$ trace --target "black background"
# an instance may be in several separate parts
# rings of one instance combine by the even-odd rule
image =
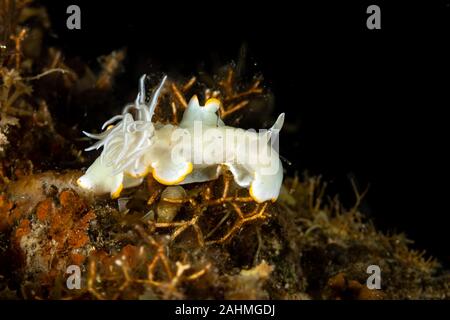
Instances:
[[[200,68],[207,69],[236,59],[243,44],[247,47],[249,65],[264,75],[266,84],[274,92],[276,107],[273,116],[286,111],[288,125],[298,128],[294,134],[280,135],[281,153],[294,163],[289,170],[321,175],[330,182],[329,195],[339,194],[348,207],[354,200],[350,179],[354,178],[360,188],[371,187],[362,208],[382,230],[402,231],[416,241],[416,248],[425,249],[449,265],[448,234],[448,138],[447,116],[450,69],[450,1],[392,2],[301,1],[253,1],[166,2],[148,1],[42,1],[47,5],[52,23],[52,44],[62,48],[67,56],[80,56],[94,65],[97,57],[123,47],[128,50],[124,73],[119,80],[124,103],[135,94],[137,79],[143,73],[151,71],[174,72],[189,76]],[[366,7],[377,3],[381,8],[382,30],[366,29]],[[81,30],[67,30],[66,25],[66,7],[77,3],[81,8]],[[115,105],[105,119],[121,108]],[[255,127],[262,126],[255,119]]]
[[[148,314],[151,309],[151,318],[159,316],[163,319],[183,319],[187,318],[194,319],[292,319],[292,314],[313,315],[319,318],[358,319],[363,315],[365,319],[379,319],[386,316],[387,311],[391,316],[408,319],[415,317],[424,318],[429,317],[430,313],[443,314],[448,310],[448,302],[439,300],[415,301],[350,301],[346,300],[336,301],[320,301],[316,300],[304,301],[294,300],[250,301],[246,300],[237,302],[233,302],[206,300],[199,301],[154,300],[138,301],[134,300],[110,301],[87,301],[83,300],[67,301],[62,300],[56,301],[40,301],[30,300],[24,301],[0,300],[0,305],[4,313],[9,311],[22,318],[30,318],[40,314],[48,319],[60,319],[62,314],[67,314],[69,309],[73,318],[82,316],[89,312],[89,316],[112,319],[122,319],[130,317],[130,312],[137,314]],[[175,315],[175,309],[183,305],[191,307],[207,307],[211,309],[220,310],[220,305],[230,306],[246,304],[245,306],[266,304],[275,305],[275,317],[260,315],[225,315],[209,312],[207,317]]]

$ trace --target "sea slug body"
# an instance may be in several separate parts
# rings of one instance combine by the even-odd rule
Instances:
[[[284,114],[280,115],[271,129],[259,132],[226,126],[217,114],[221,102],[216,99],[208,99],[204,106],[200,106],[198,98],[193,95],[179,125],[153,123],[152,118],[159,96],[167,77],[163,78],[147,105],[145,101],[145,75],[140,78],[140,89],[134,104],[127,105],[121,114],[113,117],[104,123],[100,134],[83,133],[89,137],[99,140],[85,151],[103,148],[102,153],[77,181],[80,186],[97,194],[109,193],[113,199],[119,197],[122,190],[141,184],[145,176],[151,173],[158,182],[167,185],[178,185],[212,180],[217,178],[224,168],[228,168],[233,175],[235,181],[240,187],[248,188],[251,196],[256,202],[275,201],[279,194],[283,178],[283,168],[274,144],[283,125]]]

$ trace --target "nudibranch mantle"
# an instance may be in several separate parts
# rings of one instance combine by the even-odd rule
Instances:
[[[126,105],[121,114],[113,117],[104,123],[100,134],[83,133],[89,137],[99,140],[85,151],[103,148],[102,153],[77,181],[78,185],[97,194],[110,193],[112,198],[118,198],[122,190],[141,184],[145,176],[151,173],[158,182],[167,185],[176,185],[208,181],[218,178],[224,168],[229,168],[236,183],[241,187],[248,188],[251,196],[256,202],[275,201],[279,194],[283,178],[283,168],[278,154],[273,146],[284,123],[284,114],[280,115],[272,128],[262,133],[226,126],[217,114],[221,102],[216,99],[208,99],[204,106],[200,106],[197,96],[192,97],[179,125],[153,123],[152,118],[159,96],[167,77],[164,77],[147,105],[145,101],[145,75],[140,78],[140,89],[134,104]]]

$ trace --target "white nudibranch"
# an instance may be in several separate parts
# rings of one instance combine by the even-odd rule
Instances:
[[[226,126],[217,114],[221,102],[216,99],[208,99],[204,106],[200,106],[196,96],[192,97],[179,125],[153,123],[152,119],[159,96],[167,77],[164,77],[147,105],[145,94],[145,75],[140,78],[140,90],[134,103],[126,106],[121,114],[113,117],[104,123],[100,134],[83,133],[91,138],[99,140],[85,151],[103,148],[102,153],[77,181],[80,186],[97,194],[110,193],[112,198],[119,197],[122,189],[140,185],[147,174],[151,173],[158,182],[167,185],[178,185],[212,180],[218,178],[224,168],[228,168],[233,175],[235,181],[240,187],[248,188],[251,196],[256,202],[275,201],[279,194],[283,177],[283,168],[278,154],[274,145],[284,121],[284,114],[280,115],[272,128],[262,133]]]

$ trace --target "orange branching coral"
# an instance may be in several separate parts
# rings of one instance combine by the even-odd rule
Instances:
[[[210,264],[207,264],[197,271],[193,271],[191,264],[178,261],[174,263],[167,257],[167,247],[164,241],[159,242],[153,237],[147,234],[142,227],[135,226],[145,243],[139,247],[130,245],[125,246],[118,254],[109,256],[104,253],[97,253],[93,255],[89,263],[87,282],[87,290],[95,299],[144,298],[150,298],[179,299],[184,297],[180,290],[183,283],[194,281],[203,276],[210,269]]]
[[[159,199],[174,204],[184,204],[186,209],[190,214],[190,218],[186,220],[167,222],[159,222],[149,221],[149,224],[156,229],[175,229],[171,234],[172,242],[185,231],[190,228],[194,230],[199,246],[224,243],[230,239],[245,226],[253,222],[266,220],[269,216],[268,207],[270,203],[266,202],[261,204],[255,203],[251,197],[239,195],[239,191],[244,191],[238,189],[233,182],[231,174],[227,172],[222,176],[222,180],[223,185],[218,186],[218,181],[214,181],[204,184],[204,188],[199,191],[193,196],[188,196],[183,199]],[[201,225],[201,221],[207,211],[211,215],[216,208],[222,209],[225,208],[229,209],[225,213],[221,215],[220,219],[212,228],[210,223],[206,227],[206,232],[202,231]],[[154,202],[155,192],[150,198],[149,203]],[[219,195],[215,196],[215,190],[220,190]],[[231,223],[231,228],[227,226]]]
[[[185,110],[191,97],[194,93],[192,89],[197,89],[196,94],[201,89],[206,87],[203,92],[203,97],[205,101],[211,98],[217,98],[223,103],[220,105],[219,114],[222,119],[224,119],[248,106],[253,98],[264,95],[264,90],[261,86],[262,82],[260,78],[256,78],[250,86],[242,91],[238,90],[238,87],[233,66],[227,66],[226,76],[222,77],[217,76],[215,83],[209,86],[204,84],[195,76],[184,82],[171,81],[168,86],[169,90],[164,91],[162,96],[166,95],[169,100],[168,104],[171,107],[169,116],[159,108],[156,109],[156,116],[162,121],[168,121],[174,124],[179,124],[179,110]]]
[[[224,105],[220,109],[220,114],[221,118],[225,118],[230,115],[245,107],[250,102],[248,98],[253,95],[259,95],[263,93],[263,89],[260,87],[261,83],[261,79],[256,79],[250,87],[250,88],[244,91],[240,92],[236,91],[235,77],[235,73],[233,69],[229,68],[225,79],[219,82],[220,87],[222,88],[223,94]]]

